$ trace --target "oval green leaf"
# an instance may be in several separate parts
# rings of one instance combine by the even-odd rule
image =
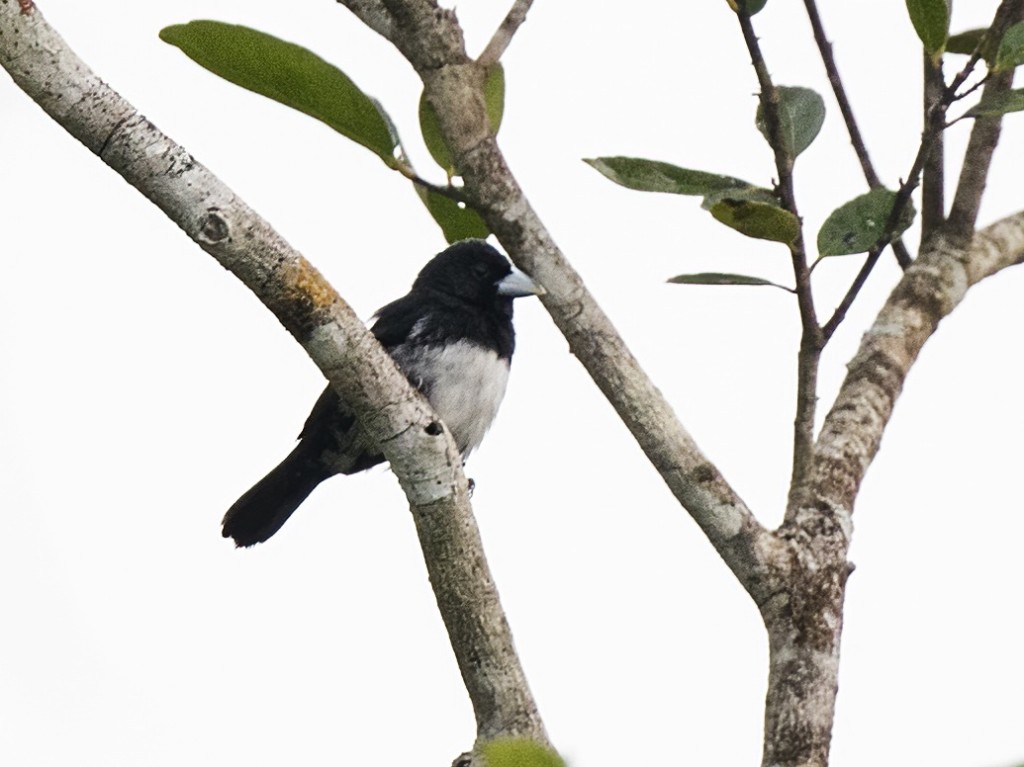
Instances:
[[[792,293],[791,289],[765,279],[746,275],[727,273],[719,273],[707,272],[705,273],[684,274],[670,278],[667,282],[675,284],[710,285],[772,286]]]
[[[705,195],[718,192],[746,189],[752,186],[747,182],[736,178],[679,167],[668,163],[638,158],[624,157],[602,157],[583,160],[589,165],[614,182],[628,188],[640,191],[670,193],[686,195]]]
[[[566,767],[564,760],[553,750],[533,741],[519,738],[505,738],[483,743],[480,748],[488,767]]]
[[[766,4],[767,0],[726,0],[734,11],[739,12],[742,8],[749,16],[753,16],[762,10]]]
[[[913,26],[927,53],[934,56],[942,52],[947,41],[949,30],[949,9],[947,0],[906,0],[906,6]]]
[[[753,238],[789,244],[795,241],[800,233],[800,223],[796,216],[775,204],[765,202],[728,198],[722,198],[708,208],[714,218],[741,233]]]
[[[450,178],[458,174],[455,169],[453,156],[442,135],[438,118],[434,109],[426,100],[425,93],[421,93],[418,108],[420,127],[424,142],[431,156]],[[500,127],[503,116],[505,92],[505,80],[503,68],[499,62],[489,68],[485,77],[484,88],[485,103],[491,134],[496,135]]]
[[[876,245],[886,232],[886,228],[897,197],[896,193],[880,187],[850,200],[832,212],[821,227],[817,237],[817,247],[821,257],[839,256],[866,252]],[[894,230],[890,234],[890,240],[895,240],[912,224],[915,214],[912,203],[908,201]]]
[[[437,115],[435,111],[425,98],[425,93],[421,93],[418,108],[418,112],[421,134],[430,155],[434,160],[444,171],[449,178],[457,175],[454,166],[454,159],[443,137]]]
[[[431,215],[440,227],[447,242],[452,243],[469,238],[485,239],[490,233],[486,224],[477,212],[471,208],[433,190],[416,184],[415,189]]]
[[[811,144],[818,134],[823,124],[825,116],[825,106],[822,97],[812,89],[793,86],[778,86],[776,90],[778,95],[778,110],[783,148],[793,159],[800,154]],[[771,145],[771,139],[764,115],[763,103],[759,103],[756,114],[756,127]]]
[[[965,117],[993,117],[1013,112],[1024,111],[1024,89],[1016,89],[987,95],[981,102],[965,112]]]
[[[1003,71],[1012,69],[1024,64],[1024,22],[1019,22],[1009,27],[1000,42],[996,55],[993,71]]]
[[[988,30],[987,28],[974,28],[951,36],[947,39],[945,50],[950,53],[966,55],[972,55],[975,51],[982,43]]]
[[[762,187],[750,186],[746,188],[723,190],[706,194],[702,202],[702,208],[709,211],[717,204],[725,199],[764,203],[776,207],[781,207],[781,201],[774,191]]]
[[[229,81],[318,119],[346,137],[371,150],[390,165],[395,165],[394,153],[397,143],[379,105],[364,93],[339,69],[305,48],[247,27],[206,20],[196,20],[185,24],[166,27],[159,33],[162,40],[177,47],[203,67]]]

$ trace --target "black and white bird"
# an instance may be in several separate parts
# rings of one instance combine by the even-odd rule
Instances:
[[[449,429],[464,459],[480,444],[504,396],[515,343],[512,300],[517,297],[544,294],[544,289],[483,240],[464,240],[451,246],[424,265],[408,294],[378,310],[371,331],[414,386],[422,392]],[[292,453],[229,508],[223,519],[223,535],[243,548],[265,541],[275,534],[318,484],[336,474],[353,474],[383,462],[385,458],[365,442],[354,416],[331,387],[327,388],[313,407]]]

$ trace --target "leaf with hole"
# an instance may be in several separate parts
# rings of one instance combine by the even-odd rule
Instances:
[[[837,256],[868,252],[877,244],[884,234],[897,197],[896,193],[886,189],[879,188],[850,200],[832,212],[821,227],[817,237],[817,247],[821,257]],[[908,200],[890,237],[894,241],[912,224],[915,214],[912,202]]]
[[[825,116],[825,106],[822,97],[812,89],[794,86],[778,86],[776,90],[778,95],[778,109],[780,136],[785,151],[793,158],[802,153],[813,141],[818,134],[823,124]],[[759,103],[756,114],[756,127],[771,145],[772,141],[764,113],[764,103]]]
[[[707,207],[713,217],[724,224],[749,237],[788,244],[794,243],[800,233],[800,221],[791,213],[775,204],[757,201],[729,198],[722,198]]]
[[[702,202],[702,208],[709,211],[717,204],[727,199],[762,203],[776,207],[782,207],[781,199],[771,190],[762,187],[750,186],[745,188],[716,191],[706,194]]]
[[[472,238],[484,239],[490,234],[486,224],[475,210],[433,190],[416,184],[415,189],[431,215],[440,227],[447,242],[453,243],[463,239]]]
[[[160,31],[160,38],[179,49],[203,67],[227,80],[313,117],[350,139],[371,150],[392,167],[396,164],[394,153],[397,143],[388,119],[379,104],[365,94],[339,69],[305,48],[247,27],[206,20],[196,20],[185,24],[169,26]]]
[[[754,286],[772,286],[792,293],[791,289],[765,279],[751,276],[728,273],[705,272],[705,273],[684,274],[673,277],[668,280],[669,283],[678,284],[703,285],[731,285]]]
[[[906,0],[906,6],[914,28],[927,53],[933,56],[941,54],[947,41],[949,30],[949,8],[946,0]]]
[[[614,182],[628,188],[640,191],[670,193],[686,195],[706,195],[712,193],[745,189],[752,187],[748,182],[732,177],[684,168],[663,162],[637,158],[619,156],[584,159],[586,163]]]

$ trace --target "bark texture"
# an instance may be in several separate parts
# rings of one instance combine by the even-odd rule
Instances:
[[[461,455],[424,398],[415,392],[355,314],[312,265],[212,173],[142,116],[134,107],[92,73],[36,10],[23,14],[16,0],[0,0],[0,62],[17,84],[63,127],[155,204],[191,238],[254,292],[298,341],[358,416],[366,433],[379,444],[408,497],[435,594],[475,710],[479,737],[520,736],[546,743],[548,738],[517,656],[493,579],[490,575],[466,490]]]
[[[876,452],[909,368],[941,319],[958,304],[967,288],[980,278],[1019,261],[1024,250],[1020,215],[996,224],[975,237],[935,239],[897,285],[849,367],[848,377],[806,459],[783,526],[772,532],[763,528],[717,469],[697,447],[558,248],[516,182],[486,124],[482,106],[482,67],[468,58],[454,14],[427,0],[386,0],[370,12],[362,2],[339,0],[396,46],[422,76],[426,96],[435,109],[470,198],[517,264],[537,277],[549,291],[543,302],[577,357],[615,409],[684,508],[692,515],[760,608],[768,632],[770,653],[769,687],[766,699],[764,765],[827,765],[834,716],[843,610],[854,498]]]
[[[768,630],[770,654],[763,764],[797,766],[828,764],[854,503],[908,374],[928,338],[976,282],[1024,259],[1024,213],[1015,214],[973,235],[959,227],[940,229],[900,280],[864,338],[802,471],[801,487],[778,531],[766,530],[694,442],[545,229],[509,169],[488,126],[483,95],[484,63],[469,58],[454,12],[427,0],[341,0],[356,16],[395,44],[420,75],[470,199],[516,262],[548,288],[544,304],[580,360],[680,502],[694,518],[759,607]],[[13,0],[0,0],[0,61],[17,83],[62,125],[168,214],[183,230],[256,293],[304,347],[382,446],[408,495],[436,597],[477,716],[479,740],[518,735],[547,744],[547,736],[517,658],[470,511],[459,456],[446,433],[437,434],[435,417],[343,302],[310,265],[226,187],[92,74],[32,8]],[[984,177],[969,182],[979,197]],[[512,28],[491,52],[510,43]]]

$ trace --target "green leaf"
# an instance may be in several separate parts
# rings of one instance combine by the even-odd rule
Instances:
[[[418,111],[421,132],[426,146],[431,156],[446,173],[449,178],[459,175],[455,169],[453,156],[443,137],[437,115],[434,109],[427,101],[425,93],[421,93],[419,102]],[[492,135],[496,135],[500,127],[503,116],[505,91],[505,80],[503,68],[500,63],[496,63],[488,71],[485,78],[484,87],[485,104],[489,125]]]
[[[505,96],[505,77],[503,67],[499,61],[489,68],[485,77],[484,88],[485,105],[492,135],[497,135],[501,125],[503,117]]]
[[[483,744],[480,749],[489,767],[566,767],[564,760],[554,751],[542,745],[530,740],[514,738],[496,740]]]
[[[712,216],[724,224],[749,237],[789,244],[795,241],[800,232],[800,223],[796,216],[775,204],[765,202],[728,198],[722,198],[708,207]]]
[[[947,41],[949,30],[949,8],[946,0],[906,0],[906,4],[912,24],[927,53],[934,56],[941,53]]]
[[[196,20],[186,24],[169,26],[160,31],[161,40],[177,47],[203,67],[227,80],[320,120],[341,134],[374,152],[390,165],[395,163],[393,154],[397,144],[389,127],[390,121],[376,102],[365,94],[340,70],[305,48],[250,28],[207,20]]]
[[[762,278],[738,274],[705,272],[707,273],[684,274],[669,278],[668,283],[679,284],[706,285],[734,285],[757,286],[774,286],[792,293],[791,289]]]
[[[435,111],[425,98],[425,93],[421,93],[418,109],[418,114],[421,133],[425,144],[431,156],[435,161],[445,172],[449,178],[457,175],[454,166],[454,159],[443,137],[437,115]]]
[[[766,4],[767,0],[726,0],[734,11],[739,12],[741,7],[746,11],[749,16],[753,16],[762,10]]]
[[[689,195],[706,195],[711,193],[750,188],[750,183],[736,178],[689,169],[662,162],[630,157],[602,157],[583,160],[589,165],[616,183],[634,190]]]
[[[416,184],[415,189],[431,215],[441,228],[446,241],[450,243],[469,238],[485,239],[490,233],[486,224],[475,210],[433,190]]]
[[[988,30],[987,28],[976,28],[953,35],[948,38],[945,49],[947,52],[965,55],[972,55],[982,42]]]
[[[1009,70],[1024,64],[1024,22],[1019,22],[1009,27],[1001,40],[997,51],[993,68],[994,72]]]
[[[776,90],[778,94],[778,110],[783,147],[791,157],[795,158],[809,146],[818,134],[823,124],[825,116],[825,106],[822,97],[814,90],[802,87],[778,86]],[[756,115],[756,124],[758,129],[771,144],[771,139],[765,118],[763,103],[759,103]]]
[[[987,95],[982,101],[965,112],[965,117],[993,117],[1013,112],[1024,111],[1024,89],[1016,89]]]
[[[723,190],[706,194],[702,202],[702,208],[709,211],[717,204],[727,199],[764,203],[776,207],[781,207],[781,201],[774,191],[762,187],[750,186],[746,188]]]
[[[821,227],[817,237],[817,247],[821,257],[845,255],[867,252],[876,244],[883,235],[897,197],[896,193],[880,187],[850,200],[832,212]],[[913,222],[915,212],[912,203],[908,201],[902,212],[891,238],[895,241]]]

